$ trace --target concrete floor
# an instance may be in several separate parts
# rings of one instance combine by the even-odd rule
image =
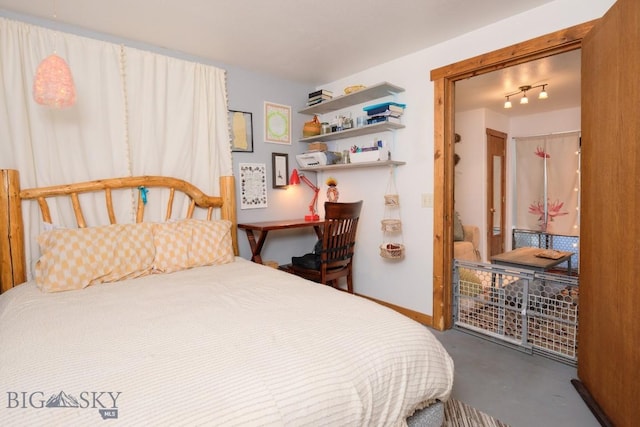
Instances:
[[[455,362],[455,375],[452,397],[462,401],[514,427],[539,427],[544,426],[565,427],[599,427],[600,425],[569,380],[577,378],[576,368],[536,354],[532,355],[474,336],[457,329],[453,329],[443,332],[430,329],[445,347]]]

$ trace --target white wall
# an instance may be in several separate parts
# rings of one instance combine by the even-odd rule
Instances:
[[[399,98],[408,105],[403,120],[407,127],[397,132],[397,140],[393,153],[395,159],[408,161],[406,166],[397,167],[397,181],[401,203],[406,259],[392,264],[379,257],[377,248],[381,240],[379,221],[384,216],[383,195],[388,175],[385,170],[354,170],[334,174],[338,178],[341,195],[346,199],[363,198],[364,204],[363,221],[359,230],[355,267],[355,288],[357,292],[427,314],[432,314],[433,268],[433,209],[420,207],[421,193],[433,193],[433,119],[434,91],[429,76],[430,70],[555,31],[601,17],[614,2],[613,0],[595,0],[588,2],[577,0],[557,0],[540,7],[422,51],[377,66],[322,86],[339,94],[344,87],[354,84],[372,85],[385,80],[403,87],[407,90]]]
[[[525,116],[514,117],[510,123],[510,138],[549,134],[552,133],[576,131],[581,129],[581,108],[570,108],[550,112]]]

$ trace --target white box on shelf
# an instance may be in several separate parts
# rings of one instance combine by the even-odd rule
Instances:
[[[359,163],[379,161],[384,161],[389,160],[389,151],[383,147],[376,150],[365,151],[350,153],[349,157],[351,163]]]

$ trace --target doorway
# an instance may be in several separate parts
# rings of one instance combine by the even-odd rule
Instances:
[[[487,257],[488,259],[505,251],[506,181],[506,144],[507,134],[502,132],[487,128],[486,131],[487,155]]]
[[[598,20],[594,20],[512,46],[431,71],[431,79],[434,83],[435,110],[434,115],[434,227],[433,304],[433,327],[442,330],[449,329],[452,325],[452,277],[453,241],[452,237],[454,202],[454,110],[455,81],[460,80],[538,59],[581,48],[582,40]]]

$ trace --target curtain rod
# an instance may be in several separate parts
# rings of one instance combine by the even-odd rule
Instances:
[[[525,138],[533,138],[538,137],[551,136],[567,134],[576,133],[581,134],[581,130],[575,130],[571,131],[555,132],[544,134],[533,135],[525,136],[517,136],[512,137],[512,139]]]

